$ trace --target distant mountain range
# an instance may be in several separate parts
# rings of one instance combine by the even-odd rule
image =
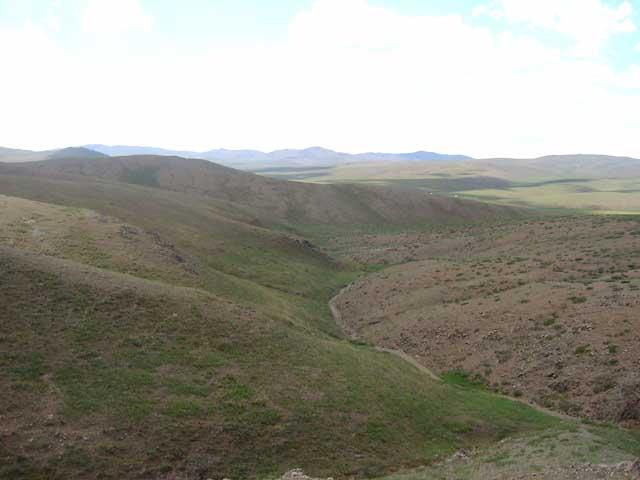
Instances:
[[[247,170],[258,170],[272,168],[291,168],[324,167],[347,163],[356,163],[382,161],[460,161],[472,158],[464,155],[452,155],[423,151],[408,153],[376,153],[372,152],[356,154],[338,152],[320,147],[314,147],[303,149],[285,149],[268,152],[253,150],[239,150],[217,149],[200,152],[177,150],[171,150],[153,147],[127,146],[111,146],[99,144],[90,144],[83,147],[111,156],[142,155],[163,155],[210,160],[224,165]]]
[[[154,147],[118,145],[89,144],[81,147],[70,147],[57,150],[35,151],[0,147],[0,162],[11,163],[46,160],[53,158],[69,158],[82,157],[87,158],[107,156],[115,157],[137,155],[149,155],[172,156],[207,160],[237,169],[257,171],[273,169],[296,169],[329,167],[348,163],[427,161],[460,161],[472,159],[464,155],[452,155],[423,151],[407,153],[376,153],[372,152],[356,154],[338,152],[320,147],[314,147],[303,149],[284,149],[267,152],[246,149],[242,150],[215,149],[202,152],[166,149]]]
[[[388,178],[391,171],[394,175],[401,171],[410,177],[425,174],[425,162],[429,163],[428,172],[439,174],[468,176],[469,168],[477,175],[519,181],[555,178],[609,178],[640,177],[640,160],[635,158],[600,155],[555,155],[526,159],[502,158],[476,159],[462,155],[452,155],[423,151],[407,153],[389,153],[373,152],[350,154],[317,147],[302,149],[285,149],[268,152],[253,150],[239,150],[217,149],[199,152],[136,146],[110,146],[98,144],[93,144],[80,147],[70,147],[57,150],[35,151],[0,147],[0,163],[17,163],[57,159],[87,159],[138,155],[167,156],[205,160],[232,168],[266,174],[290,175],[294,178],[305,178],[323,174],[324,170],[332,167],[351,164],[358,178]]]

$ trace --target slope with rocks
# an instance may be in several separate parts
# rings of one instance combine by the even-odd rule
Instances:
[[[443,375],[455,378],[475,378],[498,391],[526,398],[546,407],[573,415],[621,423],[631,427],[640,425],[640,353],[635,346],[640,340],[640,326],[636,313],[640,300],[640,275],[638,271],[640,248],[638,225],[634,219],[599,217],[577,217],[528,221],[497,226],[399,235],[372,235],[338,246],[351,260],[368,263],[400,264],[362,278],[336,300],[351,333],[372,344],[401,350]]]
[[[637,480],[640,476],[640,459],[626,451],[624,443],[630,438],[611,436],[612,431],[602,427],[579,426],[570,431],[549,431],[542,434],[503,440],[496,445],[484,450],[460,450],[444,461],[430,467],[385,477],[384,480],[440,480],[457,479],[480,480],[529,480],[533,478],[541,480]]]

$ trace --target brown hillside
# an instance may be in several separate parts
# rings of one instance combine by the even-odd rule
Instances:
[[[186,181],[158,171],[152,175],[125,161],[129,174],[115,164],[98,159],[105,171],[82,171],[88,161],[51,159],[48,167],[0,166],[0,479],[76,479],[277,478],[277,474],[299,466],[315,476],[372,477],[400,468],[427,464],[448,456],[458,449],[481,447],[508,436],[565,427],[564,421],[490,393],[434,380],[404,360],[347,340],[331,316],[327,301],[359,273],[352,262],[337,262],[308,240],[283,229],[267,229],[268,222],[285,222],[237,192],[251,184],[260,192],[266,183],[284,190],[282,196],[337,202],[336,192],[345,192],[339,218],[348,219],[363,213],[367,222],[386,214],[428,220],[467,216],[477,219],[494,218],[485,212],[519,213],[509,209],[483,210],[482,204],[422,196],[411,205],[412,192],[380,189],[303,189],[294,182],[265,182],[263,178],[222,169],[217,180],[206,163],[198,164],[216,185],[208,192],[183,187]],[[360,229],[324,223],[313,231],[321,238],[357,239]],[[322,209],[303,206],[304,219],[329,220]],[[359,249],[376,264],[380,250]],[[280,196],[265,196],[275,206],[283,205]],[[390,231],[390,223],[375,226]]]
[[[101,180],[134,184],[205,196],[231,203],[254,214],[256,218],[267,223],[280,222],[310,224],[372,224],[376,223],[399,224],[463,220],[482,220],[491,218],[519,216],[517,209],[489,205],[467,200],[434,196],[414,190],[383,187],[347,185],[317,185],[271,179],[221,166],[207,161],[163,156],[129,156],[109,158],[68,158],[21,164],[0,165],[0,174],[41,177],[51,179],[83,182]]]
[[[338,304],[350,333],[378,345],[400,349],[442,374],[455,370],[465,371],[484,379],[492,388],[511,395],[522,395],[544,406],[575,415],[632,424],[640,423],[640,321],[637,314],[640,307],[640,231],[635,220],[600,217],[578,217],[429,234],[369,236],[354,244],[341,246],[354,260],[376,263],[408,262],[361,279],[338,298]]]

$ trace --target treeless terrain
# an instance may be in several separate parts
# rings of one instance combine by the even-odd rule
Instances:
[[[461,375],[476,379],[494,390],[529,399],[541,405],[574,415],[636,426],[640,420],[640,319],[637,314],[640,304],[640,226],[636,220],[611,217],[573,217],[521,222],[489,227],[477,227],[433,233],[370,235],[360,240],[333,245],[355,261],[395,265],[360,279],[336,299],[348,332],[353,336],[376,345],[402,350],[442,375]]]
[[[452,219],[474,221],[522,216],[523,211],[515,208],[489,205],[474,201],[430,195],[418,190],[361,185],[318,185],[278,180],[232,169],[203,160],[161,156],[128,156],[124,157],[80,158],[65,158],[18,164],[0,164],[0,174],[7,179],[12,176],[32,177],[85,184],[103,181],[138,185],[211,198],[226,204],[228,210],[253,216],[254,222],[264,225],[288,225],[290,229],[299,224],[324,224],[339,225],[362,224],[411,224],[423,222],[438,222]]]
[[[352,163],[315,171],[300,169],[306,181],[325,182],[347,181],[351,182],[368,181],[427,179],[457,180],[467,178],[471,180],[484,178],[502,181],[503,185],[511,181],[526,182],[546,180],[577,179],[627,178],[640,176],[640,161],[634,158],[603,155],[576,154],[578,155],[553,155],[534,158],[503,158],[471,159],[455,162],[436,161],[432,162],[386,162]],[[280,172],[275,168],[270,174],[275,176],[293,174],[295,170]]]
[[[557,155],[528,159],[497,158],[454,162],[388,162],[341,165],[316,169],[303,169],[275,170],[263,172],[276,178],[288,178],[317,183],[356,183],[360,185],[382,185],[420,189],[426,192],[440,193],[497,204],[523,206],[545,209],[608,213],[640,213],[640,160],[632,158],[601,155]]]
[[[328,300],[362,271],[362,266],[334,259],[302,232],[340,232],[353,226],[330,221],[377,221],[387,215],[395,219],[376,226],[394,229],[403,221],[438,221],[453,214],[492,219],[495,213],[520,216],[519,210],[485,208],[482,203],[429,198],[422,193],[376,189],[370,198],[367,189],[335,189],[273,181],[279,192],[265,196],[275,213],[254,202],[252,192],[271,188],[262,178],[198,162],[192,177],[212,179],[192,189],[186,180],[170,180],[181,164],[166,168],[167,185],[155,182],[166,173],[139,170],[137,160],[87,160],[83,163],[105,171],[78,171],[79,160],[0,167],[0,477],[12,479],[131,478],[155,479],[268,478],[298,466],[315,476],[369,477],[437,461],[464,447],[489,445],[511,434],[569,427],[564,421],[492,394],[436,381],[404,361],[347,339],[330,315]],[[341,210],[325,215],[324,207],[304,204],[301,218],[287,213],[287,199],[299,196],[306,202],[337,202]],[[392,200],[379,209],[371,197]]]
[[[578,275],[575,245],[586,251],[595,234],[605,234],[612,258],[593,265],[595,291],[611,275],[628,275],[616,281],[627,290],[634,285],[629,260],[635,238],[624,222],[566,219],[508,223],[528,212],[401,189],[310,185],[271,180],[203,162],[172,158],[121,158],[61,159],[0,167],[0,477],[9,479],[138,478],[145,479],[274,478],[297,466],[316,477],[371,478],[417,466],[439,466],[459,450],[489,452],[505,439],[531,441],[539,434],[557,437],[571,432],[582,461],[629,459],[640,452],[637,434],[614,427],[583,425],[479,388],[462,356],[466,347],[448,323],[440,324],[442,345],[459,347],[446,369],[420,359],[424,365],[439,370],[443,381],[430,377],[423,368],[348,337],[330,315],[329,299],[364,272],[379,271],[362,284],[363,292],[380,280],[380,288],[355,297],[359,305],[341,305],[340,300],[360,287],[353,287],[337,300],[345,321],[359,332],[364,314],[384,324],[388,312],[400,318],[414,306],[451,306],[477,291],[480,301],[496,304],[494,288],[505,287],[492,271],[536,285],[538,258],[556,252],[549,245],[565,243],[559,263],[568,275]],[[629,365],[628,332],[606,348],[617,380],[608,393],[624,395],[619,386],[633,378],[619,368]],[[548,240],[526,260],[509,260],[527,245],[529,228]],[[575,355],[599,367],[600,352],[594,339],[589,348],[579,343]],[[591,304],[581,300],[582,277],[576,280],[574,308]],[[384,341],[390,343],[403,326],[390,323]],[[537,353],[536,336],[525,341],[521,351]],[[547,324],[539,327],[569,338],[563,317],[560,331]],[[573,229],[593,235],[583,243],[573,242]],[[394,285],[407,289],[396,310]],[[498,286],[474,284],[472,271]],[[605,442],[612,446],[601,455],[590,449]],[[398,336],[398,347],[413,354],[404,336]],[[524,317],[523,302],[514,302],[513,310]],[[383,264],[416,261],[382,270]],[[450,372],[459,358],[464,371]],[[554,282],[569,282],[559,271]],[[411,294],[420,281],[429,286]],[[422,234],[397,233],[417,228]],[[469,221],[486,226],[469,228]],[[421,339],[411,334],[412,346]]]

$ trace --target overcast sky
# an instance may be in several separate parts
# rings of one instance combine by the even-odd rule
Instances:
[[[430,150],[476,156],[533,156],[555,153],[602,153],[640,156],[640,1],[597,0],[0,0],[0,146],[43,149],[90,143],[149,145],[178,149],[243,148],[272,149],[318,145],[349,152]]]

